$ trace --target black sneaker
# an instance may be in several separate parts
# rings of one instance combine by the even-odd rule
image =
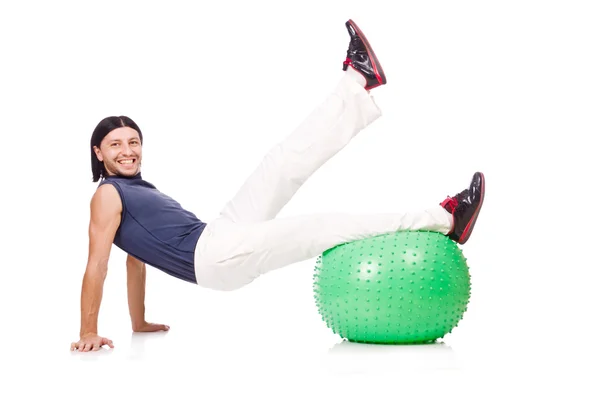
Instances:
[[[347,52],[347,57],[343,64],[343,71],[347,70],[348,64],[364,76],[367,82],[365,88],[368,90],[387,83],[387,80],[382,68],[373,50],[365,36],[355,23],[351,19],[346,22],[346,26],[351,38]]]
[[[470,187],[452,197],[448,196],[440,205],[453,215],[453,229],[447,234],[450,238],[460,244],[466,243],[471,234],[482,206],[484,200],[485,190],[485,181],[483,173],[477,171],[473,177]]]

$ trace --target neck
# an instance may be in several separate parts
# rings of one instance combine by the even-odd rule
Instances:
[[[105,179],[142,179],[141,171],[136,174],[131,176],[130,176],[118,174],[111,175],[107,175],[106,174]]]

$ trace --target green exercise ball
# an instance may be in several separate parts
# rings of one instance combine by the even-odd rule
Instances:
[[[469,302],[471,284],[468,266],[461,250],[455,242],[441,233],[425,231],[400,231],[342,244],[325,251],[318,259],[314,274],[313,290],[317,308],[323,320],[334,333],[352,342],[392,344],[412,344],[433,342],[450,332],[461,320]]]

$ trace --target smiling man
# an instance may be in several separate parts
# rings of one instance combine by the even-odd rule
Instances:
[[[98,335],[98,316],[112,243],[126,252],[128,298],[132,327],[135,332],[169,330],[168,326],[146,322],[144,307],[146,263],[178,279],[212,289],[228,291],[243,287],[261,275],[279,268],[315,257],[330,248],[346,242],[401,230],[426,230],[441,232],[460,244],[466,243],[474,227],[483,202],[485,188],[483,174],[476,171],[468,188],[421,211],[358,215],[337,213],[281,218],[275,217],[311,175],[352,140],[357,135],[382,114],[371,97],[371,89],[386,84],[387,80],[380,63],[365,36],[351,19],[345,23],[351,39],[342,68],[345,72],[331,94],[304,121],[292,134],[273,147],[216,219],[204,222],[141,177],[143,135],[136,123],[126,116],[107,117],[98,124],[91,137],[91,155],[93,182],[101,181],[91,201],[89,233],[89,256],[82,283],[80,340],[71,344],[71,350],[87,351],[97,350],[104,345],[113,346],[112,341]]]

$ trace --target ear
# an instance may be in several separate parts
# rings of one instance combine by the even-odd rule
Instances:
[[[103,161],[103,157],[101,152],[99,148],[96,146],[94,146],[93,149],[96,155],[98,160],[101,162]]]

